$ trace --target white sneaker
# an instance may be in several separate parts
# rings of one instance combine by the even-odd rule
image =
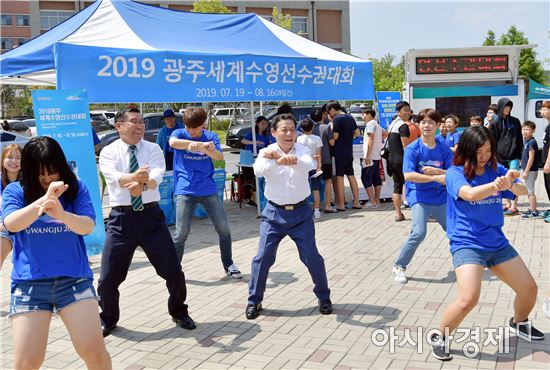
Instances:
[[[404,284],[407,282],[407,278],[403,269],[399,266],[394,266],[393,269],[393,275],[394,281],[400,283],[400,284]]]
[[[321,217],[321,213],[319,209],[315,209],[314,212],[314,218],[316,219],[320,219]]]
[[[243,275],[242,274],[239,270],[237,266],[234,264],[232,264],[232,265],[225,269],[226,273],[230,278],[235,279],[242,279]]]
[[[543,311],[546,316],[546,317],[550,319],[550,297],[545,297],[543,305]]]

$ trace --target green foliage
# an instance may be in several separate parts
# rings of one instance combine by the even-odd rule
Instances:
[[[284,15],[281,11],[280,13],[278,9],[275,5],[272,10],[272,22],[277,25],[287,30],[291,31],[292,29],[292,19],[290,15],[288,14]]]
[[[395,55],[388,54],[379,59],[372,58],[374,85],[375,91],[402,91],[405,79],[405,75],[404,56],[397,64]]]
[[[224,6],[221,0],[199,0],[194,2],[192,12],[206,13],[225,14],[229,14],[232,12],[228,8]]]
[[[547,80],[547,77],[541,62],[537,60],[535,51],[532,48],[521,50],[519,64],[519,76],[528,77],[540,83],[545,84]],[[529,42],[522,32],[517,29],[516,26],[511,26],[506,33],[502,34],[496,42],[496,36],[494,32],[490,30],[488,31],[487,36],[482,46],[509,45],[527,45]]]
[[[12,107],[14,103],[15,99],[15,90],[13,86],[9,85],[0,85],[0,99],[2,110],[1,114],[2,118],[7,118],[8,112]]]

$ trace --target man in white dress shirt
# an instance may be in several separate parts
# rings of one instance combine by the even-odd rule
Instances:
[[[309,148],[296,143],[296,122],[292,114],[280,114],[273,119],[272,133],[277,142],[260,151],[254,166],[255,176],[263,176],[266,181],[265,196],[269,201],[262,213],[258,253],[252,260],[248,302],[245,314],[248,319],[255,319],[262,308],[262,302],[269,270],[275,261],[277,249],[281,240],[287,235],[296,243],[300,259],[308,268],[314,284],[314,292],[318,299],[319,311],[323,314],[332,314],[332,306],[324,262],[316,247],[313,211],[306,199],[310,193],[308,178],[309,171],[317,167]]]
[[[108,186],[111,210],[106,228],[106,238],[101,263],[101,271],[98,285],[99,303],[102,311],[100,315],[104,337],[116,328],[120,316],[118,287],[125,280],[135,249],[140,245],[159,276],[166,280],[166,285],[169,291],[168,310],[173,319],[180,327],[191,330],[195,328],[195,324],[189,315],[186,301],[186,289],[185,278],[174,247],[163,213],[158,204],[160,197],[158,186],[161,182],[165,171],[165,164],[163,152],[157,144],[143,140],[145,125],[139,110],[136,107],[117,113],[114,122],[121,138],[103,149],[100,155],[99,164]]]

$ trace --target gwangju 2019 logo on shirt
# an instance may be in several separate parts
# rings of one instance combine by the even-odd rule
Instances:
[[[498,191],[495,195],[481,200],[475,201],[470,201],[470,204],[473,205],[489,205],[500,204],[502,203],[502,199],[499,195],[498,197]]]
[[[195,160],[203,160],[211,158],[206,154],[201,152],[187,151],[184,155],[184,159]]]
[[[443,162],[441,161],[433,160],[430,160],[426,161],[419,161],[419,165],[422,167],[423,166],[429,166],[433,167],[442,168],[443,166]]]
[[[60,220],[55,219],[48,215],[44,215],[40,217],[39,216],[38,220],[44,223],[48,224],[48,226],[38,227],[29,227],[24,230],[28,234],[52,234],[64,232],[73,232]]]

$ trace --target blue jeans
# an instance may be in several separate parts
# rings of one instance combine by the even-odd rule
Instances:
[[[48,311],[54,313],[76,302],[89,299],[97,300],[97,296],[91,278],[63,277],[35,280],[30,280],[13,284],[11,291],[10,316],[18,314],[40,311]]]
[[[219,236],[219,243],[222,263],[225,269],[233,264],[232,255],[232,241],[227,218],[222,204],[217,193],[205,196],[178,195],[176,202],[176,228],[173,236],[173,240],[180,263],[183,256],[185,243],[191,228],[192,216],[197,204],[202,204],[207,215],[213,223],[216,231]]]
[[[416,203],[411,207],[412,211],[412,228],[409,237],[402,246],[400,254],[395,263],[395,265],[405,269],[412,259],[417,248],[424,239],[426,235],[428,218],[432,215],[442,227],[446,231],[446,204],[440,205],[430,205],[423,203]]]
[[[496,250],[486,249],[462,248],[452,253],[453,268],[458,268],[460,266],[468,264],[475,264],[490,268],[492,267],[508,261],[518,256],[517,251],[509,244],[504,247]]]

